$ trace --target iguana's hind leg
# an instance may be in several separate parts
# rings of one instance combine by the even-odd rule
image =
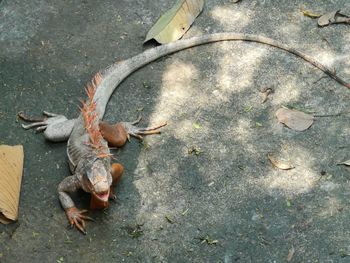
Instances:
[[[124,145],[128,139],[132,136],[142,140],[144,135],[158,134],[161,133],[160,128],[166,126],[168,123],[164,122],[159,125],[151,127],[139,127],[135,126],[141,121],[141,117],[137,121],[131,122],[120,122],[114,125],[109,124],[101,121],[99,125],[101,133],[105,140],[108,141],[109,145],[116,147],[120,147]]]
[[[23,129],[27,129],[36,128],[37,131],[43,131],[44,137],[48,140],[56,142],[68,140],[74,125],[76,119],[69,120],[64,116],[44,111],[43,113],[44,117],[40,118],[33,118],[26,115],[22,112],[18,113],[18,116],[23,120],[31,124],[22,124]]]

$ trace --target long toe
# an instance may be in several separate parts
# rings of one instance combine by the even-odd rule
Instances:
[[[27,124],[28,125],[22,124],[22,126],[24,129],[28,129],[36,127],[41,126],[46,128],[46,123],[44,122],[33,122],[35,123]]]

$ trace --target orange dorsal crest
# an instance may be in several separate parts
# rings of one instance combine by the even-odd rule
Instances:
[[[102,143],[103,138],[101,133],[99,129],[99,120],[98,115],[96,111],[96,103],[94,100],[94,96],[97,88],[102,81],[102,77],[100,73],[97,73],[87,85],[86,90],[87,97],[88,97],[86,101],[81,101],[82,104],[81,111],[83,117],[84,123],[85,128],[89,136],[89,142],[86,143],[95,149],[98,157],[106,157],[110,155],[106,151],[106,147]]]

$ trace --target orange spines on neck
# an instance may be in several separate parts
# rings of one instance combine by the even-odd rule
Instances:
[[[94,101],[94,97],[96,90],[98,86],[102,81],[102,77],[100,73],[97,73],[87,85],[86,89],[86,93],[88,97],[86,101],[81,101],[82,107],[80,108],[84,122],[84,126],[89,136],[89,142],[87,142],[88,145],[95,149],[97,153],[97,157],[101,158],[110,156],[109,152],[105,150],[108,148],[102,144],[103,138],[99,128],[99,119],[98,115],[96,111],[96,101]]]

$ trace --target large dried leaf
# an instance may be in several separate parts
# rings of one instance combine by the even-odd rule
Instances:
[[[350,160],[349,160],[342,162],[336,164],[339,165],[343,165],[350,166]]]
[[[276,111],[276,116],[279,122],[283,123],[284,124],[288,127],[294,130],[299,131],[303,131],[307,129],[313,124],[314,118],[313,116],[302,112],[301,111],[293,110],[286,108],[281,108]]]
[[[344,23],[350,24],[350,17],[339,12],[341,11],[339,10],[331,12],[330,12],[323,15],[318,19],[318,25],[323,27],[331,24]]]
[[[162,44],[169,43],[177,40],[181,38],[188,29],[189,29],[195,18],[199,15],[203,8],[204,0],[178,0],[176,4],[159,18],[158,20],[148,32],[144,42],[154,39],[158,42]]]
[[[269,160],[273,166],[279,169],[285,170],[289,170],[295,168],[295,166],[294,166],[289,162],[280,158],[276,158],[272,153],[269,153],[267,156]]]
[[[14,146],[0,145],[0,222],[6,224],[12,221],[17,219],[18,215],[18,206],[19,202],[20,190],[23,168],[23,147],[20,145]]]

